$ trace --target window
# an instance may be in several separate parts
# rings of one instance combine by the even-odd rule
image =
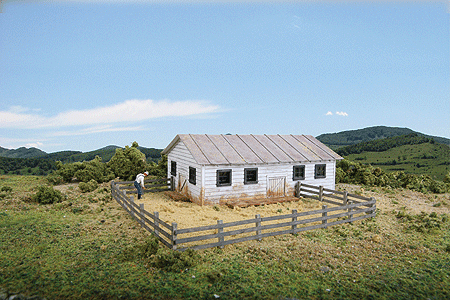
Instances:
[[[230,169],[228,170],[217,170],[217,178],[216,185],[219,186],[230,186],[232,183],[232,170]]]
[[[177,165],[175,161],[171,161],[171,175],[176,176],[177,166],[175,165]]]
[[[196,185],[196,168],[192,167],[189,167],[189,182],[192,184]]]
[[[320,165],[315,165],[315,178],[326,178],[326,164],[318,164]]]
[[[301,166],[293,166],[293,179],[294,181],[299,180],[304,180],[305,178],[305,166],[303,165],[299,165]]]
[[[254,184],[258,183],[258,169],[256,168],[247,168],[245,169],[244,170],[244,184]]]

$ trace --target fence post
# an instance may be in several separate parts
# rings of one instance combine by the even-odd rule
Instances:
[[[171,191],[175,191],[175,180],[174,176],[171,176],[170,185],[171,183]]]
[[[155,219],[154,220],[154,231],[156,236],[159,237],[159,212],[154,212]]]
[[[144,210],[144,205],[142,202],[140,205],[141,224],[141,227],[144,227],[145,221],[144,213],[145,209]]]
[[[173,250],[177,250],[177,223],[173,222],[172,225],[172,248]]]
[[[130,213],[133,218],[135,218],[134,207],[134,197],[132,196],[130,196],[130,201],[129,205]]]
[[[292,212],[293,217],[292,218],[292,224],[293,222],[292,229],[292,234],[295,234],[296,232],[297,226],[298,225],[294,223],[297,222],[297,210],[293,209]]]
[[[371,204],[372,211],[369,213],[374,214],[376,209],[375,208],[375,204]],[[374,197],[370,197],[371,202],[372,201],[376,199]]]
[[[319,186],[319,201],[323,201],[323,186]]]
[[[326,210],[327,209],[327,205],[322,205],[322,210]],[[327,212],[323,212],[322,215],[323,218],[326,217],[327,217]],[[327,219],[323,219],[322,221],[322,224],[327,224]]]
[[[353,214],[350,212],[352,212],[352,208],[348,208],[348,212],[350,213],[349,218],[350,221],[348,222],[353,223],[352,218],[353,218]],[[353,203],[353,201],[348,201],[348,205],[352,205]]]
[[[221,234],[223,233],[223,220],[217,220],[217,223],[219,227],[218,228],[218,233],[219,237],[218,238],[218,242],[220,243],[224,242],[224,238]],[[218,247],[222,249],[225,247],[222,245],[221,245]]]
[[[343,200],[343,205],[346,206],[348,201],[348,191],[344,191]]]
[[[302,184],[298,181],[295,185],[294,196],[298,198],[300,198],[300,184]]]
[[[261,225],[261,219],[260,214],[256,214],[258,215],[255,215],[256,221],[256,226],[258,229]],[[257,236],[261,235],[261,230],[256,230],[256,234]],[[256,240],[260,241],[263,239],[259,238]]]
[[[129,202],[127,199],[129,198],[126,196],[126,191],[124,190],[120,191],[120,190],[117,192],[122,193],[123,197],[122,202],[123,200],[124,208],[125,206],[127,211],[128,210],[131,215],[131,211],[129,211],[130,208],[129,205],[128,201]]]

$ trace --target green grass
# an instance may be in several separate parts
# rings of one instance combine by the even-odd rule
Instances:
[[[352,161],[358,161],[364,164],[369,164],[382,168],[385,172],[398,171],[403,171],[407,173],[415,174],[419,175],[426,174],[430,175],[433,179],[442,181],[450,170],[450,148],[446,145],[440,144],[422,143],[424,144],[412,145],[405,145],[398,147],[392,148],[387,151],[379,152],[365,152],[358,154],[351,154],[345,157]]]
[[[438,215],[439,226],[433,226],[431,231],[422,232],[414,229],[421,222],[428,222],[425,216],[408,214],[394,210],[379,212],[375,219],[292,235],[282,236],[228,246],[223,249],[209,249],[187,254],[181,258],[159,244],[156,255],[148,234],[120,208],[118,204],[104,197],[105,193],[99,190],[86,194],[77,193],[77,188],[66,189],[67,199],[57,205],[41,205],[29,202],[29,197],[43,181],[40,177],[4,177],[0,178],[0,186],[11,186],[12,190],[0,202],[0,288],[55,299],[216,299],[215,295],[223,299],[448,299],[450,295],[450,246],[449,222]],[[74,211],[73,207],[82,207],[81,211]]]

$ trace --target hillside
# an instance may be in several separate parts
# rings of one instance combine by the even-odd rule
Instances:
[[[47,155],[47,153],[43,151],[33,147],[31,148],[27,148],[23,147],[16,149],[8,149],[0,147],[0,157],[17,158],[34,158],[43,157]]]
[[[450,139],[445,138],[441,137],[432,136],[417,132],[407,128],[392,127],[382,126],[375,126],[362,129],[346,131],[335,133],[329,133],[320,135],[315,137],[320,141],[333,149],[356,144],[364,142],[368,142],[374,140],[387,138],[397,136],[412,134],[414,133],[425,137],[434,139],[438,143],[450,145]]]
[[[385,151],[378,152],[372,151],[350,154],[344,157],[352,161],[358,161],[364,164],[370,164],[373,166],[379,167],[386,172],[399,171],[403,171],[406,173],[419,175],[424,174],[430,175],[433,179],[441,181],[446,177],[444,176],[450,172],[450,147],[446,145],[428,142],[419,144],[397,146]]]

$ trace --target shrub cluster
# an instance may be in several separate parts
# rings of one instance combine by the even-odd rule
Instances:
[[[12,188],[8,186],[3,186],[0,190],[0,199],[4,199],[8,194],[12,192]]]
[[[147,262],[149,266],[171,272],[179,272],[184,270],[187,268],[192,268],[199,262],[200,256],[195,250],[189,249],[182,252],[172,250],[160,245],[158,238],[153,235],[151,235],[143,241],[143,243],[139,245],[127,246],[118,256],[119,260],[124,261],[131,261],[137,259],[141,259]]]
[[[403,211],[398,211],[396,214],[396,218],[406,225],[406,229],[424,233],[432,232],[433,230],[437,230],[442,229],[443,225],[448,221],[448,216],[444,214],[439,216],[435,211],[429,214],[422,212],[417,215],[410,215]]]
[[[165,177],[167,173],[167,157],[162,157],[158,164],[151,162],[147,163],[145,155],[138,149],[138,143],[134,142],[131,147],[120,148],[116,149],[116,152],[109,162],[103,164],[101,157],[97,156],[91,161],[68,163],[56,162],[57,170],[47,176],[47,180],[53,184],[60,184],[66,182],[71,182],[74,178],[81,182],[88,183],[94,179],[97,183],[107,182],[117,177],[126,180],[133,180],[136,175],[145,171],[149,171],[150,175],[155,175],[159,177]],[[84,184],[84,188],[88,188]]]
[[[63,196],[61,192],[57,190],[53,189],[53,187],[45,186],[39,186],[37,192],[34,196],[33,194],[32,200],[41,204],[51,204],[61,202],[63,198]]]
[[[445,182],[433,180],[429,175],[422,175],[408,174],[402,171],[387,173],[380,168],[369,165],[364,165],[359,162],[354,162],[344,159],[337,163],[336,168],[336,183],[348,183],[361,184],[371,186],[388,186],[394,188],[405,188],[421,192],[445,193],[450,191],[450,175],[447,175],[444,181]]]
[[[157,268],[163,269],[167,271],[175,272],[179,272],[192,267],[196,265],[200,257],[198,253],[194,250],[188,249],[182,252],[176,251],[171,250],[164,247],[160,247],[156,253],[156,254],[151,257],[149,261],[150,266]]]
[[[80,182],[79,184],[79,188],[83,193],[90,192],[91,192],[97,189],[98,187],[98,183],[96,180],[92,179],[88,182]]]

